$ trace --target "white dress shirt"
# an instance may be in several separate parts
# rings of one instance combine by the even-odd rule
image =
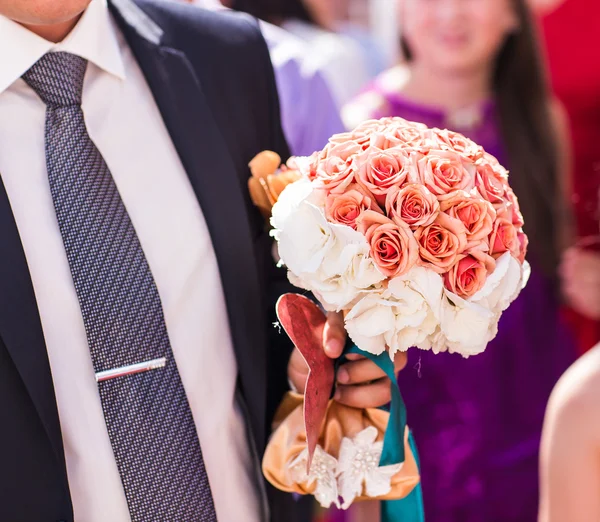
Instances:
[[[63,42],[54,45],[0,15],[0,173],[9,198],[28,263],[43,328],[56,395],[64,445],[69,483],[76,522],[130,522],[130,517],[103,416],[82,317],[59,230],[48,183],[44,149],[45,104],[19,77],[47,52],[66,51],[89,60],[84,85],[82,106],[88,131],[110,169],[140,239],[160,293],[172,347],[195,420],[217,512],[219,522],[258,522],[260,518],[260,499],[253,479],[256,475],[243,420],[235,401],[237,370],[218,265],[202,211],[145,80],[131,52],[110,15],[105,0],[93,0],[75,28]]]

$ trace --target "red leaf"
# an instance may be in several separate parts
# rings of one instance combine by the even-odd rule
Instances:
[[[304,296],[296,294],[285,294],[279,298],[276,308],[279,320],[288,335],[303,356],[309,368],[309,375],[306,385],[304,401],[304,419],[307,438],[308,455],[307,472],[309,471],[312,460],[326,412],[335,377],[334,361],[325,354],[323,347],[323,332],[326,321],[326,316],[314,302]]]

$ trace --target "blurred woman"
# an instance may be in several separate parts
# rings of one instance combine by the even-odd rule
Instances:
[[[309,46],[305,64],[307,70],[317,70],[321,72],[329,85],[339,108],[353,97],[367,84],[370,79],[360,46],[351,38],[335,33],[336,15],[335,3],[328,0],[324,2],[311,0],[224,0],[223,4],[234,9],[246,12],[260,19],[279,26],[304,41]]]
[[[537,517],[537,459],[545,405],[556,380],[574,358],[574,345],[559,318],[557,267],[562,223],[566,223],[561,182],[568,169],[564,121],[558,107],[549,97],[530,14],[523,0],[403,0],[401,5],[403,45],[408,65],[387,72],[367,91],[343,111],[349,126],[366,117],[398,116],[465,133],[501,161],[511,172],[511,184],[519,198],[529,237],[529,260],[534,270],[526,288],[501,319],[498,335],[483,354],[464,361],[454,354],[412,353],[412,362],[399,378],[407,404],[409,421],[421,453],[423,489],[427,519],[438,522],[531,522]]]

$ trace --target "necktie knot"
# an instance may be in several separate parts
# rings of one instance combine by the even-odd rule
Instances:
[[[72,106],[81,104],[84,77],[87,65],[87,60],[73,54],[64,52],[51,52],[46,54],[35,63],[21,78],[33,89],[47,106],[56,107]]]

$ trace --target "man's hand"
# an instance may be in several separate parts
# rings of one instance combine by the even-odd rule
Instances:
[[[374,362],[357,355],[348,355],[349,361],[338,370],[337,377],[337,387],[335,398],[339,402],[352,407],[361,408],[372,408],[381,406],[391,401],[390,381]],[[323,347],[326,355],[333,359],[341,357],[345,344],[346,334],[342,315],[337,313],[329,313],[324,331]],[[288,378],[300,393],[304,392],[309,369],[298,349],[294,349],[288,367]],[[400,371],[406,364],[406,354],[398,353],[395,357],[395,370]]]
[[[592,319],[600,319],[600,253],[588,251],[577,248],[571,248],[565,254],[560,269],[563,292],[573,309]]]

